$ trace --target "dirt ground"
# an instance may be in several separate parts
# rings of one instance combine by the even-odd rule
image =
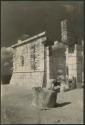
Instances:
[[[47,109],[48,110],[42,110],[38,107],[34,107],[31,105],[32,99],[32,90],[29,90],[28,88],[16,86],[10,85],[4,85],[2,86],[1,87],[1,97],[2,95],[1,102],[1,124],[8,124],[6,123],[13,124],[48,124],[82,124],[83,122],[83,88],[79,89],[77,89],[58,94],[57,103],[58,103],[56,107]]]

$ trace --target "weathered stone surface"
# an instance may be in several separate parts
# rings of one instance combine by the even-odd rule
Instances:
[[[57,93],[57,92],[50,90],[49,90],[45,88],[38,87],[34,87],[33,90],[33,98],[32,105],[39,108],[53,107],[56,105]]]
[[[18,42],[18,44],[13,46],[15,52],[13,58],[13,72],[10,82],[10,84],[14,84],[18,85],[19,84],[21,86],[25,86],[29,88],[35,87],[37,86],[41,86],[41,88],[43,83],[44,77],[44,46],[43,42],[45,42],[47,38],[46,37],[45,33],[41,33],[43,34],[36,35],[35,37],[27,39],[24,42],[23,40],[20,46]]]
[[[75,86],[75,82],[74,82],[69,83],[73,85],[71,85],[72,90],[73,88],[81,86],[82,80],[83,68],[82,70],[83,66],[83,60],[82,53],[81,55],[82,50],[81,46],[77,44],[75,44],[75,48],[74,48],[73,52],[69,52],[69,50],[67,47],[66,52],[66,64],[68,68],[68,72],[67,76],[68,74],[68,79],[72,80],[73,82],[72,78],[73,79],[74,76],[76,80],[76,84]]]

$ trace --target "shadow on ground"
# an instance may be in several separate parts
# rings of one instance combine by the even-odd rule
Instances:
[[[65,106],[71,104],[71,102],[64,102],[62,103],[55,103],[57,104],[53,107],[47,107],[40,110],[51,110],[52,108],[56,108]]]
[[[56,106],[55,104],[54,108],[57,107],[61,107],[65,106],[69,104],[71,104],[71,102],[64,102],[62,103],[56,103]]]

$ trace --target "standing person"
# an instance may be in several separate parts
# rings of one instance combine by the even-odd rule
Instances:
[[[57,91],[55,92],[60,92],[60,86],[61,84],[59,80],[55,79],[52,83],[52,90]]]

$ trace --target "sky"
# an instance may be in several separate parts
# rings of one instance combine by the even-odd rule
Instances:
[[[83,2],[70,2],[72,1],[67,2],[63,1],[64,2],[52,1],[2,1],[1,4],[1,46],[8,47],[16,43],[19,38],[24,34],[28,34],[30,37],[46,30],[48,38],[53,41],[56,40],[60,40],[61,36],[60,31],[61,29],[60,24],[61,20],[65,19],[69,19],[71,20],[73,29],[77,36],[78,37],[83,38],[84,17],[83,6]]]

